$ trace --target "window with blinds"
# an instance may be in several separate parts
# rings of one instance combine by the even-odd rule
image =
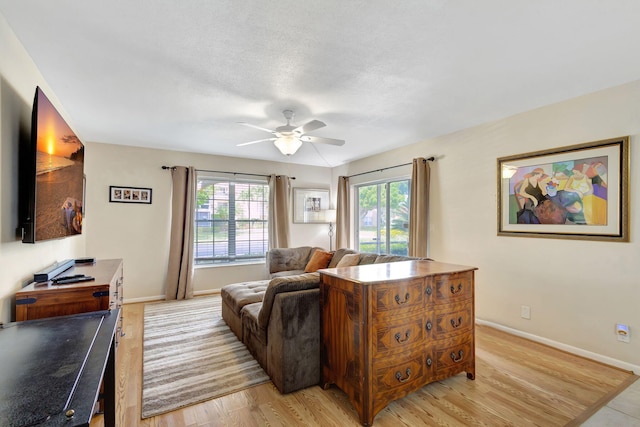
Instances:
[[[266,180],[246,180],[232,179],[209,176],[205,173],[198,173],[196,197],[194,241],[194,261],[195,265],[216,264],[230,264],[247,262],[264,259],[268,246],[268,216],[269,190]]]

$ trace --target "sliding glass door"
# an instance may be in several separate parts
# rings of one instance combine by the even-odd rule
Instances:
[[[355,187],[356,199],[356,220],[355,233],[357,251],[383,254],[408,255],[409,207],[409,180],[405,179],[360,185]]]

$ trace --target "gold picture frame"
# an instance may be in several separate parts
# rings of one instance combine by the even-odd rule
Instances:
[[[629,136],[497,158],[497,214],[498,236],[552,238],[623,242],[629,242]]]

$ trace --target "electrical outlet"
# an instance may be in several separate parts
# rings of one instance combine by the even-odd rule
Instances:
[[[521,316],[522,318],[530,320],[531,318],[531,313],[530,306],[523,305],[522,307],[521,305]]]
[[[616,324],[616,332],[618,341],[629,343],[630,341],[630,330],[628,325],[622,324]]]

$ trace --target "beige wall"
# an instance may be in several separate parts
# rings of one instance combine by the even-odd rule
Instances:
[[[632,83],[423,142],[333,169],[333,182],[341,175],[349,175],[409,161],[414,157],[435,155],[438,159],[432,166],[430,240],[430,256],[440,261],[478,266],[476,315],[480,319],[556,346],[638,371],[640,363],[640,247],[638,242],[640,217],[636,194],[640,186],[638,141],[640,132],[640,80]],[[497,190],[496,161],[498,157],[616,137],[631,135],[630,203],[631,243],[624,243],[530,238],[498,237],[496,201]],[[631,325],[632,331],[630,344],[618,342],[613,329],[618,322]],[[520,318],[522,304],[531,306],[531,321]]]
[[[285,163],[271,162],[161,150],[139,148],[109,144],[89,143],[86,150],[87,195],[85,225],[87,233],[87,253],[98,258],[123,257],[126,278],[125,301],[137,301],[161,298],[164,294],[165,277],[169,245],[171,176],[169,171],[160,168],[164,165],[193,166],[197,169],[264,174],[285,174],[296,178],[291,187],[328,188],[332,172],[327,168],[301,166]],[[226,284],[246,280],[254,280],[266,277],[265,264],[233,266],[199,267],[194,270],[194,292],[204,292],[219,288]],[[291,224],[291,246],[309,245],[329,248],[328,224]],[[108,203],[109,185],[115,185],[152,188],[152,205]]]
[[[75,258],[84,255],[85,236],[75,236],[70,238],[33,244],[23,244],[15,233],[18,223],[18,150],[20,138],[29,138],[30,133],[32,104],[36,86],[41,86],[62,115],[68,120],[64,110],[31,59],[8,26],[2,15],[0,15],[0,322],[8,322],[14,318],[14,294],[38,271],[58,261]]]

